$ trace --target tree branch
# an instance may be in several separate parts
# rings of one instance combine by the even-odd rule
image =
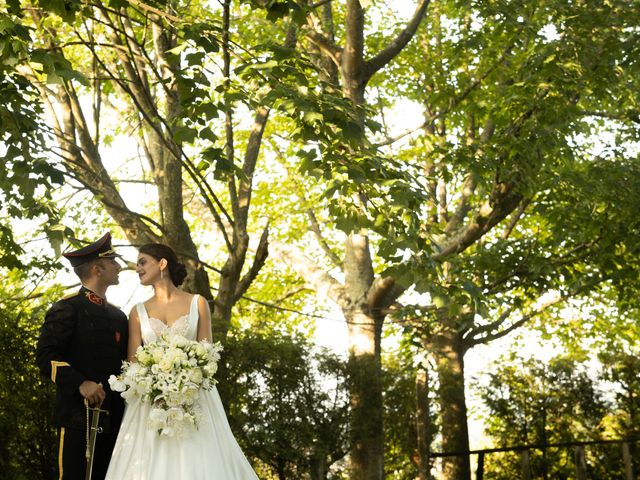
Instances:
[[[427,10],[430,0],[421,0],[412,17],[403,31],[394,39],[389,44],[389,45],[372,58],[365,62],[363,83],[367,83],[371,76],[381,69],[397,56],[413,37],[417,30]]]
[[[370,287],[366,297],[366,302],[373,311],[384,312],[388,307],[395,303],[398,298],[406,291],[406,288],[402,286],[390,277],[377,277]]]
[[[338,256],[331,248],[328,244],[321,231],[319,223],[312,208],[307,210],[307,215],[310,221],[310,229],[315,235],[317,239],[319,244],[328,257],[336,267],[341,267],[342,263],[341,259]]]
[[[234,302],[238,301],[244,294],[255,279],[263,266],[268,256],[268,245],[269,225],[267,225],[263,231],[257,248],[255,253],[253,262],[250,269],[239,281],[236,287],[234,298]]]
[[[522,217],[526,209],[531,203],[531,199],[527,199],[522,202],[514,213],[510,219],[508,224],[502,234],[501,237],[506,240],[511,234],[518,222]]]
[[[329,56],[338,68],[342,61],[343,49],[323,34],[315,30],[313,26],[309,29],[305,29],[305,36],[320,50]]]
[[[602,277],[591,282],[587,282],[580,287],[572,291],[565,294],[559,294],[545,301],[532,311],[526,314],[503,330],[477,338],[477,335],[499,327],[508,317],[512,313],[513,309],[509,310],[501,315],[499,319],[486,326],[471,330],[469,334],[464,340],[466,350],[480,344],[486,344],[494,340],[504,337],[530,320],[544,312],[547,308],[564,302],[579,295],[584,292],[590,290],[604,280]]]
[[[344,286],[329,274],[313,260],[307,256],[297,248],[280,242],[271,242],[273,257],[282,261],[299,274],[309,288],[337,303],[340,307],[345,308],[349,305],[349,299],[346,294]]]
[[[441,247],[439,252],[435,253],[432,258],[437,261],[441,261],[450,255],[462,252],[485,234],[517,207],[521,200],[521,195],[513,192],[513,185],[499,183],[494,186],[492,197],[497,197],[493,200],[487,200],[479,209],[477,214],[468,224],[464,230],[448,241],[445,245]]]
[[[470,172],[463,185],[458,206],[445,227],[445,233],[450,234],[456,231],[460,226],[471,208],[469,202],[477,186],[478,177],[476,173]],[[488,119],[479,140],[480,146],[474,157],[478,158],[483,155],[483,145],[486,145],[492,137],[495,130],[495,126],[492,120]]]

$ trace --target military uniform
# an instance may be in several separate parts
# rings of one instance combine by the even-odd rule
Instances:
[[[78,293],[54,303],[45,316],[36,351],[36,360],[41,372],[56,384],[56,395],[53,418],[56,426],[60,428],[59,465],[61,479],[84,479],[87,464],[85,455],[88,423],[88,411],[78,387],[87,379],[102,384],[106,396],[100,408],[108,412],[100,415],[100,428],[95,447],[92,479],[104,479],[124,411],[124,402],[118,393],[111,392],[108,382],[109,375],[120,374],[123,361],[127,355],[128,322],[125,314],[89,289],[82,287]],[[108,246],[110,251],[110,236]]]

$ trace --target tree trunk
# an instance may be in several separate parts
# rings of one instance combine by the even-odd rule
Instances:
[[[374,276],[369,247],[368,236],[353,233],[347,237],[344,263],[345,281],[345,292],[349,302],[342,308],[348,325],[349,345],[349,364],[350,380],[349,384],[351,433],[352,448],[351,453],[351,479],[356,480],[379,480],[384,477],[383,468],[384,440],[381,365],[381,335],[384,316],[371,314],[370,291],[374,282]]]
[[[380,347],[381,331],[385,316],[382,311],[397,299],[403,289],[398,287],[393,280],[378,278],[375,282],[367,231],[354,231],[349,234],[346,244],[343,270],[345,277],[344,290],[346,301],[336,301],[342,308],[348,324],[351,377],[350,387],[352,447],[351,454],[351,478],[355,480],[379,480],[384,478],[384,441]],[[404,47],[414,34],[424,14],[428,1],[422,0],[412,20],[401,34],[369,61],[365,60],[364,49],[365,13],[361,0],[346,0],[345,17],[344,48],[334,43],[332,10],[330,5],[323,8],[320,15],[321,32],[316,32],[322,39],[324,53],[330,52],[330,59],[326,57],[327,75],[334,79],[339,70],[343,95],[358,107],[364,104],[366,86],[372,75],[392,60]],[[363,112],[359,120],[364,128],[365,119]],[[322,49],[314,46],[311,53],[317,53]],[[357,202],[364,201],[358,197]]]
[[[436,358],[439,383],[439,397],[441,413],[443,451],[448,452],[469,452],[469,442],[467,420],[467,410],[465,396],[464,361],[464,349],[462,340],[459,334],[452,329],[447,329],[432,340],[432,351]],[[443,463],[444,479],[449,480],[469,480],[471,476],[470,461],[468,454],[454,457],[444,457]]]
[[[384,478],[383,463],[384,448],[383,413],[380,346],[382,319],[376,319],[360,311],[347,316],[349,334],[350,410],[351,434],[351,480],[378,480]]]
[[[307,282],[308,287],[327,296],[340,306],[348,326],[349,359],[350,433],[351,439],[350,460],[351,480],[378,480],[384,477],[383,463],[384,447],[383,413],[382,402],[381,336],[386,310],[404,290],[389,278],[374,278],[367,235],[353,233],[347,237],[343,270],[346,278],[343,285],[297,248],[277,242],[273,242],[274,254],[298,272]]]
[[[326,456],[321,452],[311,459],[309,475],[311,480],[326,480],[329,469],[328,468]]]
[[[415,384],[416,406],[416,420],[417,442],[418,455],[417,462],[418,466],[419,480],[429,480],[430,476],[429,455],[429,448],[431,441],[431,434],[429,408],[428,387],[428,368],[426,361],[422,361],[416,376]]]

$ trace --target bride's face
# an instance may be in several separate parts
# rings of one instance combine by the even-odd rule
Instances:
[[[141,285],[151,285],[160,279],[160,262],[149,255],[142,253],[138,257],[136,267],[136,273],[138,274]]]

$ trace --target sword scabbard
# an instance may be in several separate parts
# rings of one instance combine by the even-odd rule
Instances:
[[[86,445],[86,450],[85,454],[87,462],[85,480],[91,480],[92,471],[94,456],[95,446],[98,434],[100,429],[99,424],[100,414],[102,413],[109,414],[109,412],[100,408],[101,404],[96,407],[90,407],[88,402],[85,398],[85,405],[87,418]],[[88,420],[90,416],[92,420]]]

